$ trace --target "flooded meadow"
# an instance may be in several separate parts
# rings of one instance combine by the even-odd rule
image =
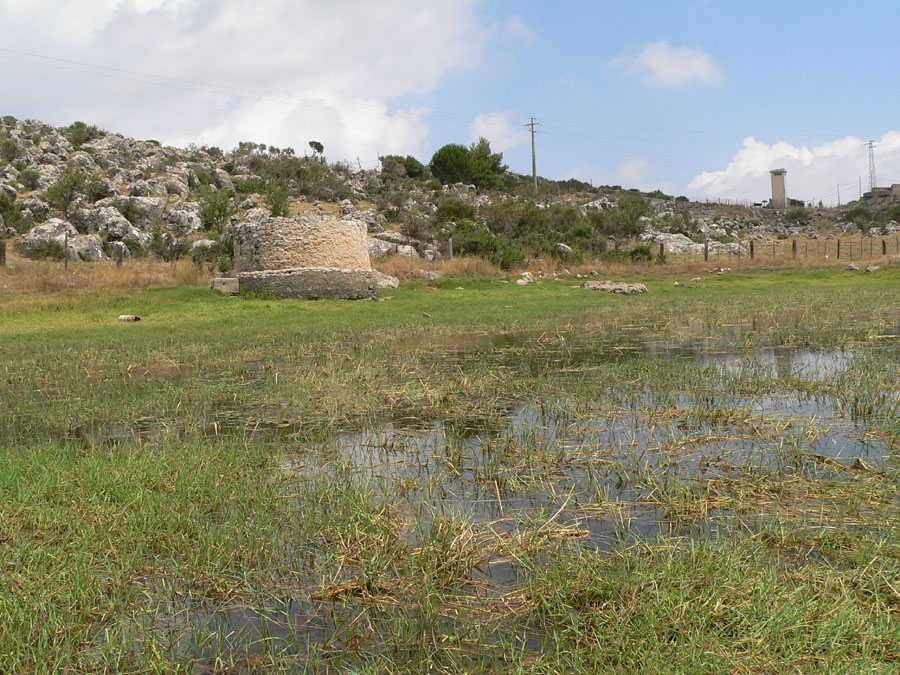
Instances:
[[[292,320],[209,341],[205,325],[187,338],[165,332],[104,346],[38,340],[3,367],[4,501],[5,626],[0,635],[9,645],[42,636],[31,651],[12,651],[5,665],[28,665],[39,653],[70,672],[328,672],[561,672],[810,672],[846,668],[888,672],[900,664],[900,499],[900,311],[890,289],[764,287],[741,290],[772,294],[767,304],[735,302],[737,291],[634,300],[615,297],[546,310],[543,297],[526,296],[518,309],[547,317],[519,322],[506,292],[480,291],[498,318],[423,322],[416,289],[394,301],[403,320],[388,316],[374,326],[307,333]]]

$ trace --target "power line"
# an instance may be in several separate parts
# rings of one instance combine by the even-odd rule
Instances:
[[[530,128],[531,139],[532,161],[533,187],[535,198],[537,193],[536,157],[535,146],[535,126],[542,124],[536,121],[533,115],[530,118],[530,122],[522,126]]]

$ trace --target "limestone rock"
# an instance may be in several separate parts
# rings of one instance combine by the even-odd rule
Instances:
[[[559,242],[555,245],[557,250],[561,255],[567,256],[571,256],[573,253],[573,249],[565,243]]]
[[[239,291],[239,281],[237,277],[215,277],[212,282],[212,289],[226,295],[236,295]]]
[[[108,243],[108,247],[110,251],[110,257],[116,259],[120,257],[124,259],[131,257],[131,251],[125,243],[121,241],[113,241]]]
[[[172,206],[167,217],[166,229],[174,234],[178,236],[185,236],[199,231],[203,229],[202,209],[199,203],[195,202],[180,202]]]
[[[399,285],[399,279],[395,277],[382,273],[376,270],[375,273],[379,289],[385,288],[396,289]]]
[[[397,244],[392,243],[371,237],[367,238],[367,247],[370,258],[378,258],[397,253]]]
[[[45,245],[51,241],[56,241],[63,245],[66,233],[68,233],[70,240],[78,235],[76,228],[67,221],[57,218],[52,218],[41,224],[36,226],[29,231],[24,238],[23,245],[26,250],[33,250]]]
[[[189,252],[192,254],[198,251],[212,249],[218,247],[218,242],[214,240],[208,239],[200,239],[192,242],[190,248]]]
[[[648,291],[645,285],[637,283],[635,284],[629,284],[621,282],[613,282],[608,280],[602,281],[596,281],[590,280],[582,283],[581,288],[594,291],[602,291],[620,294],[631,295],[647,293]]]
[[[69,239],[69,254],[70,258],[79,259],[83,261],[98,261],[108,259],[103,250],[103,242],[99,235],[93,234],[79,235]]]
[[[107,206],[95,210],[93,213],[93,223],[97,230],[101,232],[107,232],[110,239],[121,239],[135,228],[115,207]]]

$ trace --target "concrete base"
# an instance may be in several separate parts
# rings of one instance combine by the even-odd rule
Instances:
[[[377,273],[373,271],[348,270],[329,268],[298,268],[293,269],[238,273],[240,291],[251,293],[271,293],[276,299],[376,299],[378,295],[378,284]]]
[[[212,289],[227,295],[236,295],[239,291],[239,283],[237,277],[215,277],[212,282]]]

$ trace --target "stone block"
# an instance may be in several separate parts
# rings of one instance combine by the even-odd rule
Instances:
[[[371,270],[353,270],[329,268],[297,268],[289,269],[238,273],[239,286],[241,291],[249,293],[270,293],[277,299],[378,299],[378,274]]]

